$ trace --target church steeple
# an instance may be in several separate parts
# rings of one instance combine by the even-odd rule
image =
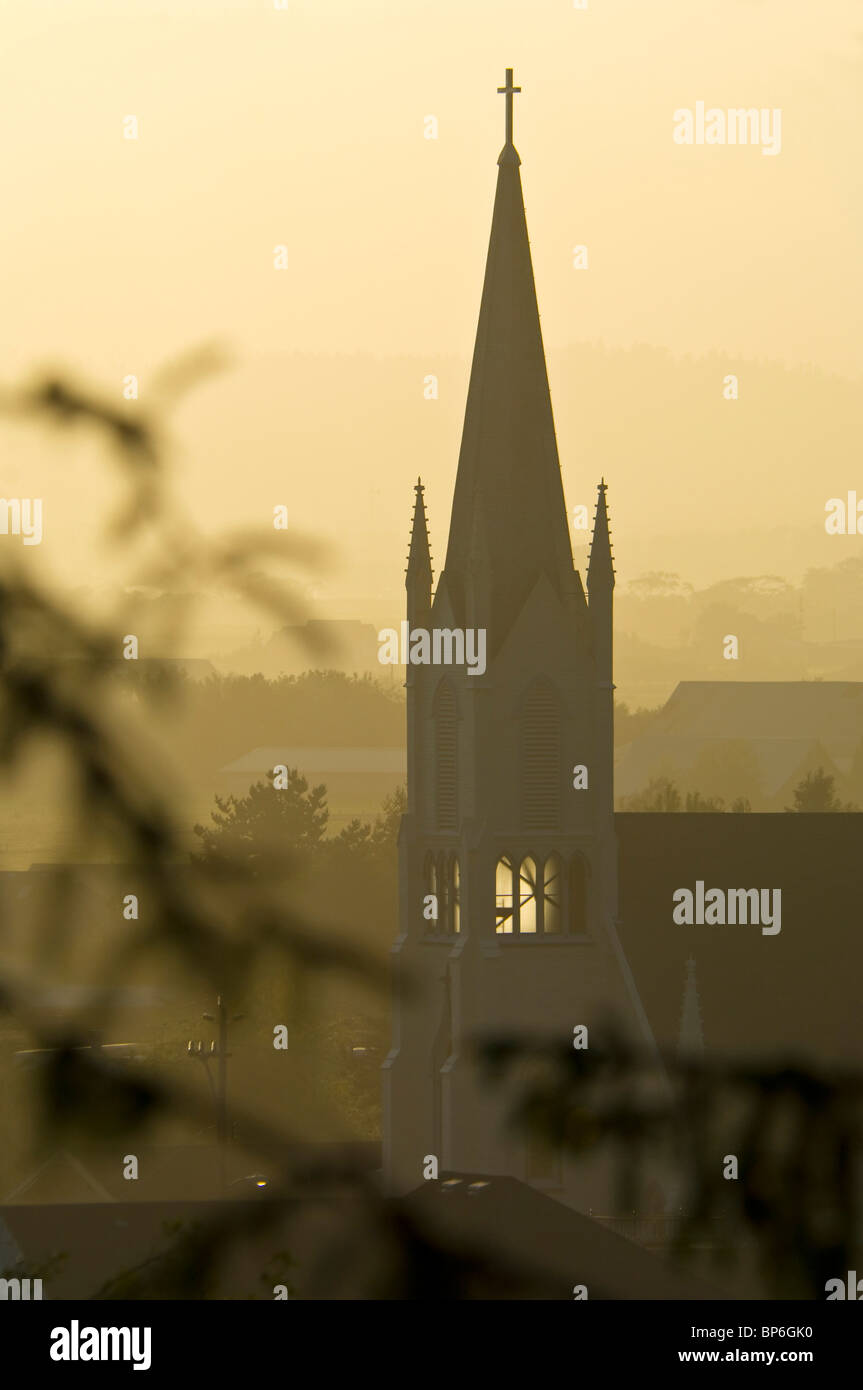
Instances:
[[[433,573],[424,500],[424,490],[420,477],[415,486],[415,500],[405,584],[407,592],[407,620],[412,623],[419,620],[420,615],[427,615],[430,610]]]
[[[587,595],[573,563],[513,129],[514,74],[506,70],[506,139],[498,161],[497,187],[446,554],[429,611],[432,577],[422,485],[418,482],[406,579],[411,659],[406,667],[407,807],[399,832],[400,933],[392,954],[395,982],[393,1047],[384,1064],[384,1166],[389,1181],[405,1191],[416,1187],[418,1154],[436,1155],[441,1169],[531,1179],[531,1153],[512,1133],[507,1095],[492,1097],[467,1040],[512,1029],[514,1034],[566,1037],[576,1021],[601,1028],[612,1019],[635,1042],[655,1047],[618,934],[617,848],[613,808],[613,569],[604,482],[600,484]],[[608,1209],[612,1184],[591,1164],[561,1175],[568,1202]]]
[[[545,573],[564,602],[575,593],[574,571],[519,170],[520,160],[512,142],[512,71],[507,69],[507,139],[500,156],[493,216],[457,475],[444,573],[451,602],[459,615],[465,612],[472,535],[482,534],[489,558],[488,609],[482,620],[490,629],[491,646],[497,648],[540,576]]]

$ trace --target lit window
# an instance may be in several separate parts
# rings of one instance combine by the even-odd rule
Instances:
[[[527,856],[521,863],[519,878],[519,901],[518,930],[520,934],[534,934],[537,930],[537,885],[536,864],[533,858]]]
[[[495,887],[496,897],[496,931],[500,933],[512,933],[514,929],[514,905],[513,866],[510,858],[504,854],[497,862]]]

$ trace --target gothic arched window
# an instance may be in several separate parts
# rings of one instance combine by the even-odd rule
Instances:
[[[450,863],[450,920],[447,927],[454,933],[460,933],[460,875],[459,862],[457,856],[452,856]]]
[[[542,861],[532,853],[519,856],[506,852],[498,858],[495,870],[495,929],[498,934],[560,936],[565,933],[582,936],[588,934],[588,893],[589,865],[584,855],[576,854],[565,863],[558,852],[552,852]]]
[[[436,917],[426,919],[426,931],[433,936],[460,932],[461,924],[460,885],[460,870],[458,858],[455,854],[435,853],[430,852],[426,854],[423,866],[423,895],[432,895],[435,899]]]
[[[559,934],[562,928],[561,916],[562,869],[560,857],[556,854],[552,854],[546,859],[543,870],[542,901],[542,930],[544,934]]]
[[[437,932],[442,933],[449,931],[450,895],[450,884],[447,869],[447,862],[446,857],[443,853],[439,853],[436,858],[436,875],[438,886],[438,911]]]
[[[495,875],[496,915],[496,932],[508,934],[514,931],[514,919],[515,899],[513,877],[513,864],[509,855],[503,855],[497,862]]]
[[[552,830],[558,827],[560,818],[561,750],[560,708],[556,691],[547,681],[540,681],[532,687],[521,708],[520,799],[522,823],[525,830]]]
[[[424,897],[431,896],[435,899],[435,918],[425,918],[426,923],[425,930],[430,933],[436,933],[439,929],[440,913],[441,909],[439,887],[439,878],[436,861],[434,856],[430,851],[425,857],[423,868],[423,889]]]
[[[434,702],[435,811],[436,828],[440,831],[457,829],[457,705],[455,693],[447,682],[443,682],[437,692]]]
[[[538,927],[537,876],[536,861],[528,855],[522,860],[519,872],[518,930],[520,934],[536,934]]]

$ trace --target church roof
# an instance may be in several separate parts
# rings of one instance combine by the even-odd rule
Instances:
[[[585,1285],[589,1299],[721,1299],[728,1295],[693,1271],[676,1268],[658,1254],[644,1249],[608,1228],[602,1221],[584,1215],[518,1179],[484,1173],[446,1172],[435,1182],[426,1181],[404,1199],[408,1210],[444,1248],[451,1247],[480,1251],[499,1269],[517,1271],[523,1281],[531,1274],[543,1286],[528,1296],[572,1300],[574,1284]]]
[[[858,740],[863,734],[863,682],[819,681],[685,681],[679,683],[651,727],[654,734],[712,738],[758,739],[819,738],[828,745],[839,738]]]
[[[858,931],[860,842],[863,818],[859,813],[683,813],[615,813],[615,829],[619,847],[619,932],[659,1049],[674,1053],[680,1041],[681,985],[689,956],[697,956],[697,989],[707,1056],[734,1056],[780,1066],[788,1059],[807,1068],[862,1068],[863,1060],[859,981],[863,964],[863,939]],[[781,931],[766,938],[757,925],[683,926],[673,921],[674,892],[683,887],[693,888],[698,879],[708,887],[781,888]]]
[[[222,773],[254,775],[264,774],[279,765],[300,769],[306,775],[341,773],[404,773],[406,769],[406,754],[403,747],[365,747],[302,747],[278,745],[254,748],[233,762],[219,769]]]
[[[500,154],[493,217],[456,481],[445,568],[448,590],[456,607],[464,610],[466,586],[470,583],[470,558],[479,536],[489,558],[488,585],[482,600],[492,647],[496,647],[542,572],[546,574],[563,599],[574,593],[573,564],[525,214],[517,151],[509,139]]]
[[[863,682],[815,681],[681,681],[646,730],[619,751],[615,765],[616,794],[626,796],[642,790],[653,776],[685,777],[706,753],[730,744],[745,744],[765,802],[759,809],[774,809],[772,802],[778,800],[782,810],[787,789],[814,767],[821,766],[825,772],[840,779],[849,774],[857,747],[863,737]]]

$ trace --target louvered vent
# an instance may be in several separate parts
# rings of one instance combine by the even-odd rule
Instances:
[[[550,830],[558,827],[560,815],[561,743],[559,706],[553,690],[543,684],[532,691],[523,707],[521,739],[521,812],[523,828],[527,830]]]
[[[445,685],[439,690],[435,706],[435,762],[436,784],[436,826],[439,831],[457,829],[457,713],[455,696],[451,687]]]

